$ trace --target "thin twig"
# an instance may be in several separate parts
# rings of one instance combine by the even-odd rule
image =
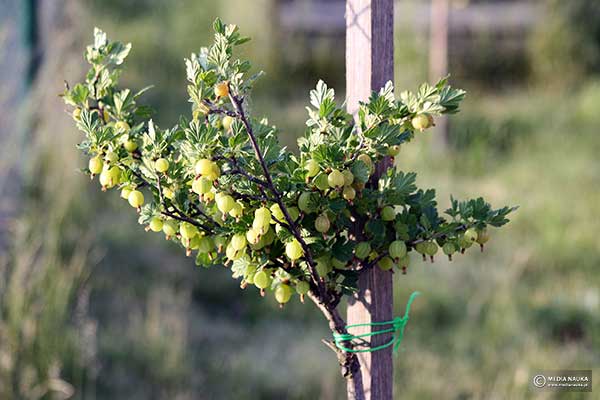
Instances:
[[[136,177],[146,185],[155,188],[159,193],[159,197],[160,203],[164,210],[160,212],[165,215],[183,222],[187,222],[201,229],[210,234],[212,233],[212,229],[206,225],[194,219],[187,215],[176,207],[172,202],[170,207],[173,208],[174,212],[170,212],[168,209],[169,207],[166,203],[163,196],[159,178],[157,178],[157,186],[152,184],[140,174],[131,167],[127,167]],[[209,219],[209,222],[216,224],[213,219]]]

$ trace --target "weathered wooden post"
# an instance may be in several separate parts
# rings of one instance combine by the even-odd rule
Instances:
[[[449,0],[431,0],[430,18],[429,63],[429,78],[430,82],[435,82],[448,74],[449,15],[450,7]],[[448,118],[445,114],[436,119],[436,127],[437,133],[434,138],[435,142],[436,150],[443,151],[447,149],[449,138],[449,127]]]
[[[358,102],[367,100],[372,90],[378,90],[388,81],[393,79],[394,72],[393,53],[393,0],[346,0],[346,73],[347,107],[350,113],[355,113],[358,108]],[[382,271],[378,268],[374,268],[362,274],[359,284],[359,292],[349,301],[347,315],[348,324],[388,321],[393,318],[393,304],[392,275],[391,271]],[[359,353],[364,389],[364,400],[392,400],[393,386],[392,347],[374,352]],[[370,346],[374,347],[390,341],[391,335],[377,335],[372,337]],[[348,386],[349,399],[362,398],[360,394],[353,393],[355,388]],[[367,332],[370,328],[364,328],[360,333]],[[378,166],[380,171],[385,166]]]

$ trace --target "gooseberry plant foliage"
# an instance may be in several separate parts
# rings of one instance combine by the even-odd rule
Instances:
[[[494,209],[481,198],[465,201],[451,200],[451,207],[442,214],[438,211],[434,190],[417,188],[415,172],[377,168],[433,125],[435,116],[457,112],[465,91],[450,87],[444,78],[434,85],[422,84],[416,92],[403,91],[397,100],[391,81],[361,104],[355,117],[335,101],[333,89],[320,80],[311,92],[305,133],[298,141],[299,153],[294,153],[279,145],[277,128],[264,118],[253,118],[246,108],[253,84],[262,73],[250,75],[251,63],[233,57],[233,48],[247,41],[234,26],[214,21],[214,43],[185,60],[191,112],[171,128],[159,128],[152,120],[153,110],[139,102],[141,93],[118,87],[119,75],[132,45],[108,40],[105,33],[96,28],[93,43],[86,48],[85,57],[91,66],[84,81],[66,89],[62,98],[72,109],[73,119],[86,138],[78,147],[90,158],[86,171],[93,179],[97,174],[103,190],[120,189],[120,194],[139,212],[139,224],[180,244],[188,256],[194,255],[197,265],[205,267],[230,266],[234,278],[241,279],[241,287],[255,286],[261,295],[271,291],[282,306],[295,296],[310,298],[325,315],[334,333],[347,333],[338,305],[343,297],[356,292],[358,276],[371,268],[408,272],[411,251],[433,260],[440,247],[449,258],[478,242],[482,247],[489,239],[488,227],[503,226],[513,208]],[[331,346],[338,356],[343,375],[352,380],[360,370],[356,356]]]

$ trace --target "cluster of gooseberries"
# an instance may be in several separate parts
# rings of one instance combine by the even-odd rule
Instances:
[[[417,189],[414,174],[401,172],[392,167],[379,171],[389,157],[397,157],[403,145],[434,124],[434,115],[456,112],[465,92],[449,87],[444,79],[434,86],[424,84],[417,93],[405,92],[397,101],[391,82],[362,104],[356,120],[335,103],[333,90],[320,81],[312,92],[307,132],[299,141],[299,155],[293,154],[278,144],[277,131],[267,120],[251,118],[244,107],[253,82],[247,75],[249,64],[232,58],[232,48],[245,41],[234,26],[216,22],[215,44],[186,60],[188,91],[192,105],[191,118],[183,117],[173,129],[160,129],[136,102],[139,95],[117,87],[118,71],[130,48],[118,42],[109,42],[103,32],[96,30],[94,45],[89,46],[86,56],[92,67],[85,82],[65,91],[64,100],[74,108],[73,117],[86,138],[81,147],[89,157],[87,172],[93,177],[97,174],[103,190],[118,188],[123,198],[139,212],[139,222],[152,232],[162,232],[167,240],[179,242],[189,256],[195,253],[197,265],[230,265],[234,277],[241,277],[241,286],[254,285],[263,296],[270,289],[278,303],[285,304],[297,293],[302,300],[308,294],[331,314],[342,296],[356,290],[357,276],[371,268],[407,271],[412,250],[432,260],[440,247],[448,257],[477,243],[483,246],[490,238],[486,227],[506,224],[509,208],[494,210],[481,199],[453,203],[445,218],[439,215],[432,190]]]

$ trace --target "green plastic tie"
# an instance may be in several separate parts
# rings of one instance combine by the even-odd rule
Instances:
[[[372,352],[384,349],[393,345],[394,347],[394,354],[397,354],[397,352],[401,343],[406,325],[409,319],[409,313],[411,305],[416,296],[420,294],[417,290],[411,294],[411,295],[407,303],[405,313],[403,317],[397,317],[390,321],[368,323],[347,325],[345,329],[349,330],[353,328],[369,326],[373,327],[391,325],[393,326],[391,328],[355,335],[348,333],[342,334],[334,333],[333,336],[336,347],[344,351],[351,353],[355,353]],[[387,343],[375,347],[355,349],[346,347],[342,344],[345,342],[350,342],[355,339],[359,339],[387,333],[391,333],[394,332],[393,338]]]

